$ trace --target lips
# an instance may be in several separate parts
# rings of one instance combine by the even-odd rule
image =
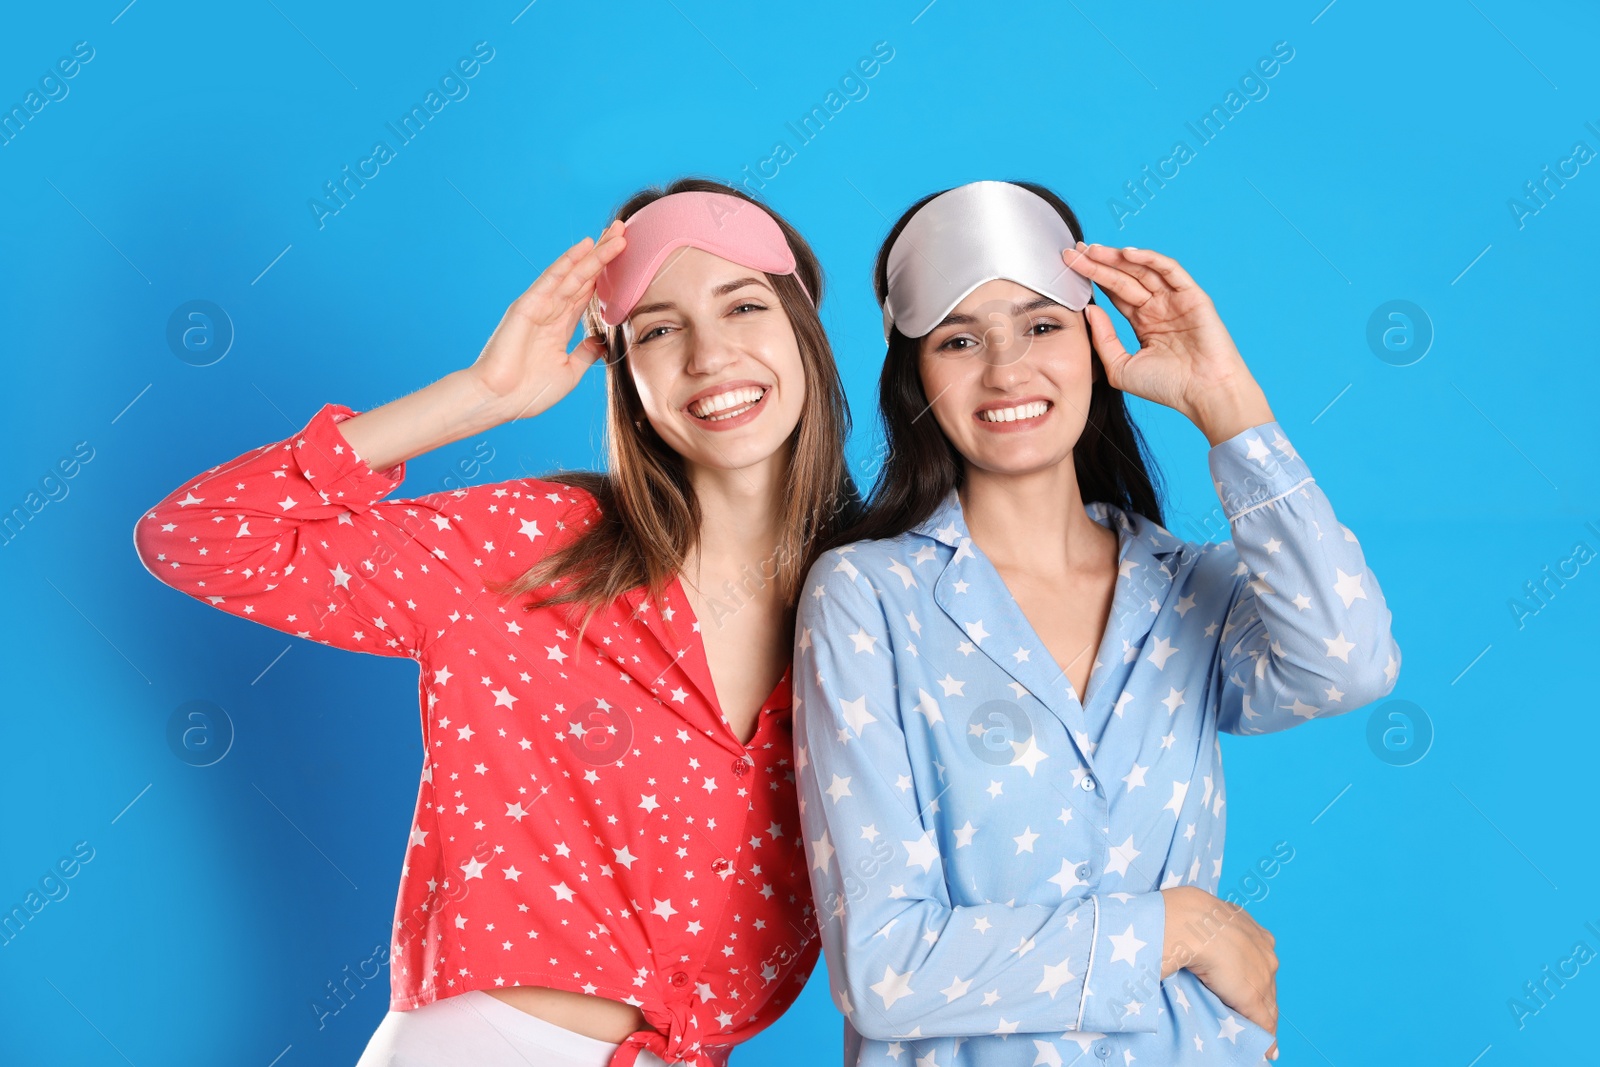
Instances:
[[[684,405],[684,410],[692,417],[705,422],[718,422],[734,418],[746,412],[759,403],[770,388],[768,384],[751,381],[723,383],[698,393]]]

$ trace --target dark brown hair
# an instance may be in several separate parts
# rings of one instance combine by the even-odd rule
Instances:
[[[853,541],[898,536],[931,516],[951,488],[961,485],[966,463],[933,417],[920,417],[930,409],[919,371],[920,339],[907,337],[893,327],[879,384],[879,416],[883,426],[886,460],[867,501],[862,519],[823,548]],[[1083,502],[1104,501],[1163,525],[1159,491],[1155,482],[1160,473],[1125,405],[1124,394],[1110,385],[1090,339],[1093,383],[1085,427],[1073,449],[1074,465]],[[892,245],[916,212],[940,193],[932,193],[918,201],[899,218],[879,248],[873,274],[874,289],[881,305],[887,292],[887,262]],[[1082,228],[1074,212],[1056,193],[1034,182],[1013,181],[1051,203],[1077,239],[1082,239]]]
[[[607,472],[561,470],[542,477],[583,489],[595,498],[600,512],[581,536],[556,549],[511,583],[492,589],[503,595],[522,595],[556,582],[561,588],[539,597],[529,608],[573,602],[584,607],[583,623],[625,591],[644,585],[656,601],[697,543],[702,517],[681,457],[651,429],[627,363],[627,345],[622,328],[608,329],[600,320],[597,300],[585,312],[585,331],[607,338]],[[739,189],[708,179],[686,178],[638,192],[619,207],[614,217],[625,220],[654,200],[679,192],[701,191],[738,196],[767,212],[778,224],[795,256],[798,275],[766,275],[795,333],[805,377],[805,396],[798,425],[786,445],[789,459],[779,542],[762,568],[761,582],[775,581],[787,606],[795,608],[806,571],[821,549],[820,542],[860,517],[860,496],[843,460],[851,420],[832,351],[819,315],[824,280],[819,262],[805,239],[776,212]]]

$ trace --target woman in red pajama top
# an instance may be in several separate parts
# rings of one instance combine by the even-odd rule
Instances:
[[[822,272],[804,239],[766,207],[719,183],[687,180],[636,195],[617,212],[621,221],[660,199],[653,228],[619,222],[568,250],[509,309],[476,362],[415,393],[365,413],[328,402],[292,437],[252,450],[179,486],[136,524],[138,554],[159,580],[227,612],[342,649],[417,660],[425,757],[393,925],[390,1010],[361,1063],[523,1063],[537,1026],[551,1039],[542,1062],[687,1063],[710,1067],[791,1005],[817,962],[818,944],[795,796],[789,667],[795,597],[817,542],[854,517],[857,495],[842,458],[850,417],[818,313]],[[607,360],[609,470],[519,479],[391,501],[409,457],[549,408],[600,358]],[[471,1051],[470,1025],[491,1025],[502,1048]],[[645,289],[617,307],[624,265]],[[565,346],[581,318],[591,337],[569,354]],[[712,228],[683,208],[714,207]],[[789,255],[788,273],[767,261]]]

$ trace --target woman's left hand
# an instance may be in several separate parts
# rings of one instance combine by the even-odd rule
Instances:
[[[1117,389],[1178,410],[1193,421],[1214,444],[1244,429],[1273,420],[1266,400],[1207,295],[1174,259],[1147,249],[1122,248],[1079,242],[1076,248],[1064,250],[1063,259],[1069,267],[1099,285],[1132,326],[1142,348],[1136,353],[1128,353],[1117,337],[1108,312],[1095,303],[1084,309],[1091,335],[1110,384]]]

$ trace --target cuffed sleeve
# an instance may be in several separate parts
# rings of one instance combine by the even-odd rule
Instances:
[[[826,554],[812,567],[797,619],[794,718],[800,811],[823,948],[836,1004],[859,1034],[872,1040],[1075,1030],[1157,1032],[1157,1013],[1130,1010],[1124,983],[1147,989],[1159,979],[1166,910],[1160,892],[1071,895],[1063,888],[1059,904],[953,903],[938,836],[938,791],[928,782],[943,770],[917,775],[903,728],[889,628],[872,584],[850,563],[848,548]]]
[[[1392,616],[1355,535],[1338,521],[1329,502],[1276,420],[1245,430],[1211,448],[1208,458],[1212,478],[1232,531],[1231,545],[1222,546],[1222,559],[1232,561],[1235,584],[1219,646],[1222,693],[1219,729],[1238,734],[1272,732],[1358,708],[1391,693],[1396,683],[1402,656],[1390,628]]]

